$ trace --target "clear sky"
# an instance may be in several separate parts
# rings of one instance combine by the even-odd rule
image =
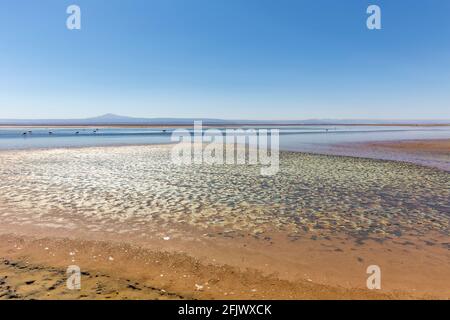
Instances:
[[[141,117],[209,117],[229,119],[379,118],[436,119],[450,118],[450,0],[340,0],[70,0],[13,0],[0,2],[0,118],[78,118],[110,113]],[[368,4],[378,4],[382,11],[382,30],[369,31],[366,26]],[[71,3],[81,6],[81,30],[70,31],[66,27],[66,9]]]

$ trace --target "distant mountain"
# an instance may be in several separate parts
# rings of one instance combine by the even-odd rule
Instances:
[[[232,123],[233,121],[219,119],[205,118],[146,118],[141,118],[122,116],[114,114],[109,113],[101,116],[76,121],[82,121],[90,123],[94,123],[99,124],[99,123],[108,124],[133,124],[137,125],[141,124],[143,125],[148,124],[152,125],[163,124],[191,125],[195,121],[201,121],[208,124],[221,124]]]
[[[204,118],[203,119],[193,118],[139,118],[123,116],[110,113],[96,117],[81,119],[0,119],[0,125],[75,125],[192,125],[193,121],[199,120],[206,124],[226,124],[231,122],[225,120]]]
[[[130,120],[135,118],[130,117],[122,116],[110,113],[99,116],[87,119],[87,120],[98,121],[125,121]]]
[[[0,125],[74,125],[72,126],[81,125],[192,125],[194,121],[202,121],[204,125],[298,125],[340,125],[371,124],[378,124],[382,125],[391,124],[450,124],[450,119],[434,120],[381,120],[359,119],[317,119],[295,120],[228,120],[209,118],[139,118],[123,116],[110,113],[96,117],[83,119],[0,119]]]

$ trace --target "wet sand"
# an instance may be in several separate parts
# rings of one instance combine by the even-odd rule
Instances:
[[[127,244],[102,241],[86,241],[49,238],[39,239],[27,237],[1,236],[2,244],[0,251],[3,258],[0,259],[0,299],[377,299],[414,298],[406,293],[383,293],[366,290],[350,289],[314,283],[308,280],[287,281],[273,274],[266,275],[255,268],[242,269],[228,264],[208,263],[181,252],[154,251],[132,246]],[[66,286],[66,266],[74,264],[81,266],[81,290],[69,290]]]
[[[103,298],[107,299],[160,298],[238,298],[296,299],[319,298],[383,299],[392,298],[449,298],[449,200],[449,172],[398,162],[281,152],[281,173],[272,177],[261,177],[257,166],[177,167],[169,163],[167,146],[141,146],[2,152],[0,158],[1,267],[0,290],[1,298]],[[78,264],[85,273],[81,293],[65,290],[65,270],[69,264]],[[382,268],[382,291],[371,291],[366,288],[366,267],[374,263]]]
[[[429,140],[412,140],[390,141],[362,142],[331,145],[318,152],[325,154],[368,158],[388,160],[411,163],[434,168],[450,172],[450,139],[433,139]]]
[[[370,143],[366,146],[370,148],[381,149],[387,149],[395,152],[415,154],[426,154],[430,157],[441,157],[449,161],[450,159],[450,139],[443,140],[411,140],[391,142],[382,142]]]

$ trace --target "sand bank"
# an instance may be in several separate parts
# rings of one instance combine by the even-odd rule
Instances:
[[[419,154],[426,153],[432,156],[443,156],[450,160],[450,142],[449,138],[444,140],[411,140],[391,142],[378,142],[366,144],[369,148],[381,148],[385,149],[394,150],[400,152],[416,153]]]
[[[381,141],[377,142],[356,144],[348,147],[357,149],[361,152],[373,157],[390,160],[405,161],[422,165],[433,167],[450,172],[450,139],[439,139],[434,140],[415,140],[393,141]]]

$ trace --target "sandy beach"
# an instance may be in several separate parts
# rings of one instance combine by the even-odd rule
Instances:
[[[7,299],[327,299],[448,299],[450,295],[449,189],[449,171],[401,162],[289,152],[280,152],[280,174],[269,177],[261,177],[257,166],[216,166],[178,167],[169,162],[170,146],[159,145],[11,151],[0,152],[0,298]],[[378,144],[374,148],[392,148],[396,153],[410,150],[447,157],[448,141],[436,141],[432,145],[423,142]],[[67,290],[65,269],[70,265],[79,265],[82,272],[82,291]],[[383,285],[381,290],[368,290],[366,268],[375,264],[382,268]]]

